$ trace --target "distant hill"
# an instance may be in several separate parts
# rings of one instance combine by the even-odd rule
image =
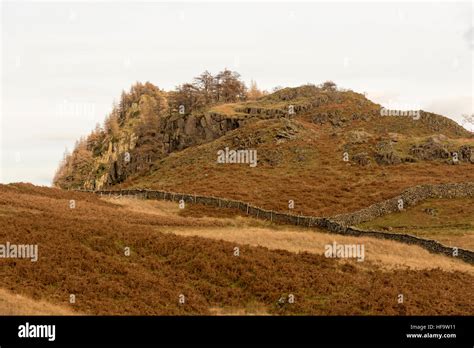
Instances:
[[[237,74],[225,70],[214,76],[205,71],[193,83],[180,85],[175,91],[165,92],[150,83],[134,85],[128,93],[123,93],[120,102],[106,119],[103,127],[99,127],[87,137],[79,140],[73,152],[65,156],[54,178],[54,185],[63,188],[78,188],[95,189],[114,186],[128,187],[159,188],[182,192],[221,196],[249,201],[270,209],[288,211],[288,200],[295,200],[295,210],[306,214],[327,215],[354,210],[393,196],[407,187],[422,183],[474,181],[474,135],[446,117],[418,110],[407,116],[395,110],[385,110],[359,93],[339,89],[331,82],[294,88],[283,88],[271,93],[265,93],[252,86],[248,91]],[[226,150],[256,150],[258,164],[253,167],[244,163],[218,163],[218,152]]]

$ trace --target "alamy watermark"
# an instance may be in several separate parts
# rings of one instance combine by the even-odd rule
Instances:
[[[402,110],[390,109],[386,109],[382,107],[380,111],[380,115],[383,116],[404,116],[411,117],[415,120],[419,120],[421,116],[421,114],[420,110]]]
[[[328,258],[356,258],[358,262],[364,261],[365,257],[365,249],[363,244],[337,244],[334,240],[333,244],[329,244],[325,245],[325,256]]]
[[[63,100],[63,102],[56,104],[56,115],[60,117],[74,118],[77,117],[85,118],[90,120],[94,120],[96,115],[96,107],[95,103],[85,102],[72,102],[67,100]]]
[[[54,324],[48,325],[43,325],[31,324],[27,321],[25,324],[18,327],[18,338],[46,338],[50,341],[55,341],[56,334],[55,326]]]
[[[250,167],[256,167],[257,163],[257,151],[250,149],[232,150],[227,147],[223,150],[217,151],[217,163],[223,164],[226,163],[242,163],[249,164]]]
[[[30,259],[32,263],[38,261],[38,245],[18,244],[11,244],[9,241],[5,244],[0,244],[0,258],[21,258]]]

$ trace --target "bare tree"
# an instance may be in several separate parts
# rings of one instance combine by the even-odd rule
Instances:
[[[246,99],[246,87],[244,83],[240,80],[240,76],[237,72],[233,72],[227,69],[225,69],[217,74],[215,79],[216,83],[215,83],[217,91],[217,102],[234,102]]]
[[[328,91],[333,91],[337,90],[337,84],[332,81],[325,81],[321,86],[322,89]]]

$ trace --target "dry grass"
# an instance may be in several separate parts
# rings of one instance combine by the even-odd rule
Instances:
[[[261,306],[255,305],[257,306],[251,306],[247,308],[242,309],[238,308],[229,308],[213,307],[209,309],[209,311],[211,315],[227,316],[240,316],[244,315],[248,316],[251,315],[262,316],[269,315],[267,309]]]
[[[219,104],[212,107],[211,107],[210,111],[226,115],[228,116],[237,114],[235,110],[235,109],[238,105],[239,104],[232,103],[228,103],[226,104]]]
[[[356,261],[345,263],[310,253],[292,253],[288,251],[240,245],[240,257],[233,254],[236,243],[197,237],[185,237],[160,232],[156,230],[180,227],[219,227],[215,218],[202,219],[134,212],[90,194],[63,191],[26,185],[0,185],[1,226],[0,241],[22,244],[37,244],[39,249],[39,262],[15,259],[0,259],[0,277],[4,289],[65,308],[71,293],[76,295],[75,310],[84,314],[177,315],[213,314],[216,307],[224,311],[297,315],[364,315],[471,314],[474,303],[474,277],[467,272],[435,270],[409,270],[395,269],[389,272],[374,265],[369,270],[358,266]],[[295,303],[280,305],[277,300],[289,294],[295,295]],[[402,292],[405,296],[405,304],[398,304],[397,296]],[[180,293],[186,295],[186,303],[182,306],[178,301]],[[76,209],[69,209],[69,199],[76,199]],[[131,247],[131,256],[125,256],[124,247]],[[35,210],[18,214],[17,209]],[[225,220],[221,226],[230,226]]]
[[[80,314],[65,306],[54,305],[45,301],[39,300],[34,300],[11,292],[4,289],[0,289],[0,315],[39,315],[76,315]]]
[[[421,247],[385,240],[363,237],[350,237],[311,231],[298,231],[293,229],[273,230],[267,228],[243,227],[207,228],[169,228],[161,230],[183,236],[196,236],[232,242],[238,244],[254,246],[262,246],[274,250],[287,250],[291,252],[307,252],[323,256],[325,245],[335,243],[340,244],[363,244],[365,249],[365,261],[371,262],[387,270],[410,268],[420,270],[426,270],[439,268],[445,271],[461,271],[474,275],[474,267],[462,261],[453,259],[446,256],[430,253]],[[366,262],[357,264],[365,267]],[[374,267],[370,263],[369,268]]]
[[[289,226],[281,226],[272,224],[266,221],[258,220],[242,216],[240,210],[228,209],[217,209],[212,207],[200,205],[189,205],[184,209],[179,209],[177,203],[163,201],[145,200],[139,200],[131,198],[113,199],[128,210],[144,212],[161,216],[183,216],[199,219],[202,227],[175,227],[157,228],[160,232],[171,233],[183,236],[197,236],[232,242],[239,244],[254,246],[262,246],[274,250],[286,250],[292,252],[306,252],[323,255],[325,245],[335,242],[339,244],[365,244],[365,260],[372,262],[387,270],[411,268],[421,270],[440,268],[446,271],[463,271],[474,275],[474,267],[462,261],[445,256],[431,253],[420,247],[392,241],[374,238],[345,236],[327,233],[318,229],[311,230]],[[464,200],[460,200],[458,204],[464,205]],[[208,226],[203,226],[206,222]],[[216,224],[221,226],[216,228]]]
[[[373,238],[344,236],[326,233],[317,229],[311,230],[298,228],[290,226],[277,226],[264,221],[240,216],[241,211],[230,209],[220,209],[199,205],[188,205],[184,210],[180,210],[175,203],[149,200],[151,201],[139,200],[140,211],[161,215],[165,214],[185,216],[198,218],[202,225],[208,222],[208,227],[176,227],[156,228],[161,232],[187,236],[198,236],[253,246],[262,246],[274,250],[287,250],[291,252],[308,252],[316,254],[323,254],[325,245],[330,244],[334,241],[339,244],[364,244],[366,253],[366,260],[374,263],[387,270],[400,268],[425,269],[433,269],[438,268],[448,271],[461,271],[474,274],[474,268],[464,262],[441,255],[431,253],[420,247],[397,242]],[[136,209],[137,200],[123,197],[120,204],[132,211]],[[222,227],[216,228],[216,223]]]
[[[103,200],[121,206],[126,207],[128,210],[133,212],[150,214],[162,217],[168,217],[177,216],[180,212],[178,204],[173,203],[164,201],[152,200],[147,200],[139,199],[131,197],[110,197],[104,196]]]

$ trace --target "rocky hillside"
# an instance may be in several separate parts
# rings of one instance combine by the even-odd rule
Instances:
[[[312,85],[282,89],[270,94],[248,92],[236,73],[225,71],[214,77],[208,73],[201,74],[193,84],[185,84],[170,92],[163,91],[150,83],[134,85],[128,93],[123,93],[120,102],[107,118],[103,127],[99,127],[86,138],[79,140],[72,154],[66,155],[54,179],[54,185],[64,188],[98,189],[115,185],[156,187],[178,191],[197,192],[258,201],[267,198],[263,205],[273,204],[271,190],[278,196],[283,193],[306,200],[304,211],[313,213],[322,211],[308,196],[321,191],[319,185],[347,177],[345,183],[331,183],[332,195],[341,189],[341,197],[347,194],[353,196],[350,185],[368,190],[367,183],[374,178],[385,178],[386,185],[396,191],[408,186],[408,176],[412,175],[412,184],[427,182],[436,183],[448,179],[463,181],[472,177],[474,158],[474,136],[449,118],[418,110],[416,114],[384,116],[389,113],[363,95],[349,90],[339,90],[331,81],[318,86]],[[216,154],[225,148],[239,150],[254,149],[258,155],[258,166],[251,168],[244,164],[219,165]],[[243,189],[225,184],[238,178]],[[286,181],[279,192],[277,182]],[[362,200],[366,202],[380,197],[373,196]],[[278,208],[285,209],[285,203],[278,203]],[[294,190],[289,189],[289,179]]]

